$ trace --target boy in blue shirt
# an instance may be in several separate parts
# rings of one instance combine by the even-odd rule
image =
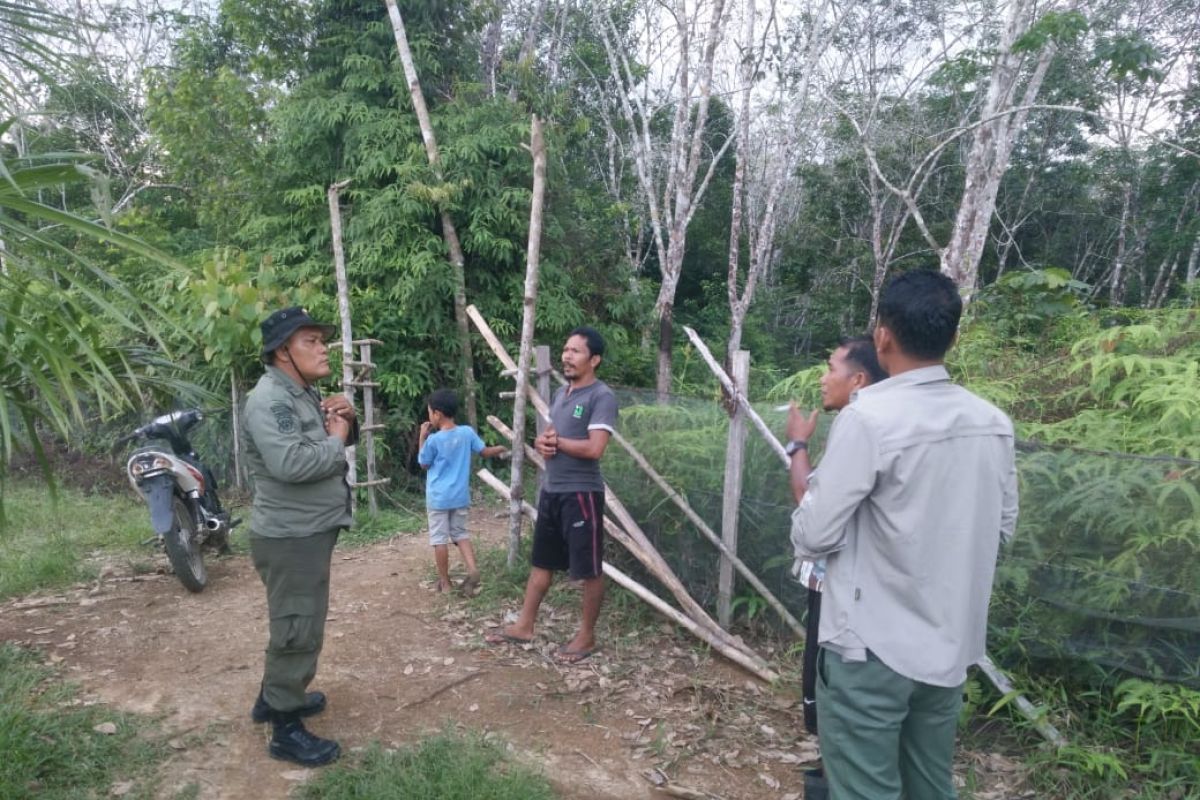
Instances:
[[[448,544],[452,542],[458,547],[467,570],[467,576],[460,586],[461,591],[469,596],[478,585],[480,577],[466,527],[469,500],[469,476],[472,453],[479,453],[485,458],[504,455],[508,450],[502,446],[486,446],[474,429],[467,425],[460,426],[455,423],[458,406],[457,394],[447,389],[439,389],[431,394],[427,402],[428,421],[421,424],[418,463],[427,470],[426,493],[430,538],[439,577],[437,592],[450,591]]]

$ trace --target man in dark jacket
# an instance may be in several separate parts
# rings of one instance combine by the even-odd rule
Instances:
[[[351,524],[350,488],[346,480],[345,448],[355,442],[358,422],[352,405],[343,394],[322,399],[313,383],[330,374],[326,338],[334,328],[314,321],[303,308],[293,307],[275,312],[261,324],[265,373],[247,397],[244,420],[248,468],[254,482],[250,543],[254,564],[266,588],[269,617],[269,638],[260,693],[250,715],[256,721],[273,723],[269,755],[305,766],[323,765],[339,757],[339,744],[311,734],[300,719],[325,710],[325,694],[305,691],[316,673],[328,607],[331,555],[340,531]]]

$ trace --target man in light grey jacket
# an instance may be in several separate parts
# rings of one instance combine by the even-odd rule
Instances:
[[[988,608],[998,547],[1013,534],[1018,509],[1013,427],[1005,413],[950,381],[943,360],[956,335],[962,304],[953,281],[937,272],[918,270],[899,275],[883,290],[874,338],[879,361],[891,378],[859,390],[834,422],[824,456],[793,516],[791,538],[797,558],[828,559],[820,627],[817,698],[822,715],[820,738],[824,765],[834,800],[939,800],[955,797],[951,774],[956,725],[967,667],[984,655]],[[804,420],[793,410],[788,429]]]

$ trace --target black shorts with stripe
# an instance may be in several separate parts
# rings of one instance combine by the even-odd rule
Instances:
[[[553,571],[567,571],[572,580],[599,577],[602,573],[604,533],[603,525],[604,491],[558,492],[541,491],[538,504],[538,518],[534,530],[531,561],[533,566]]]

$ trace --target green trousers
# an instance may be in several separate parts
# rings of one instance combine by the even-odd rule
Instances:
[[[339,531],[335,530],[304,537],[273,538],[250,535],[250,541],[253,563],[266,589],[269,618],[269,636],[262,682],[263,697],[272,709],[282,712],[293,711],[304,704],[307,687],[315,675],[322,646],[328,606],[331,556]]]
[[[958,717],[962,703],[962,685],[948,688],[926,684],[899,675],[870,653],[866,662],[844,662],[839,654],[822,649],[818,658],[817,705],[820,710],[820,748],[832,800],[953,800],[956,796],[951,771]]]

